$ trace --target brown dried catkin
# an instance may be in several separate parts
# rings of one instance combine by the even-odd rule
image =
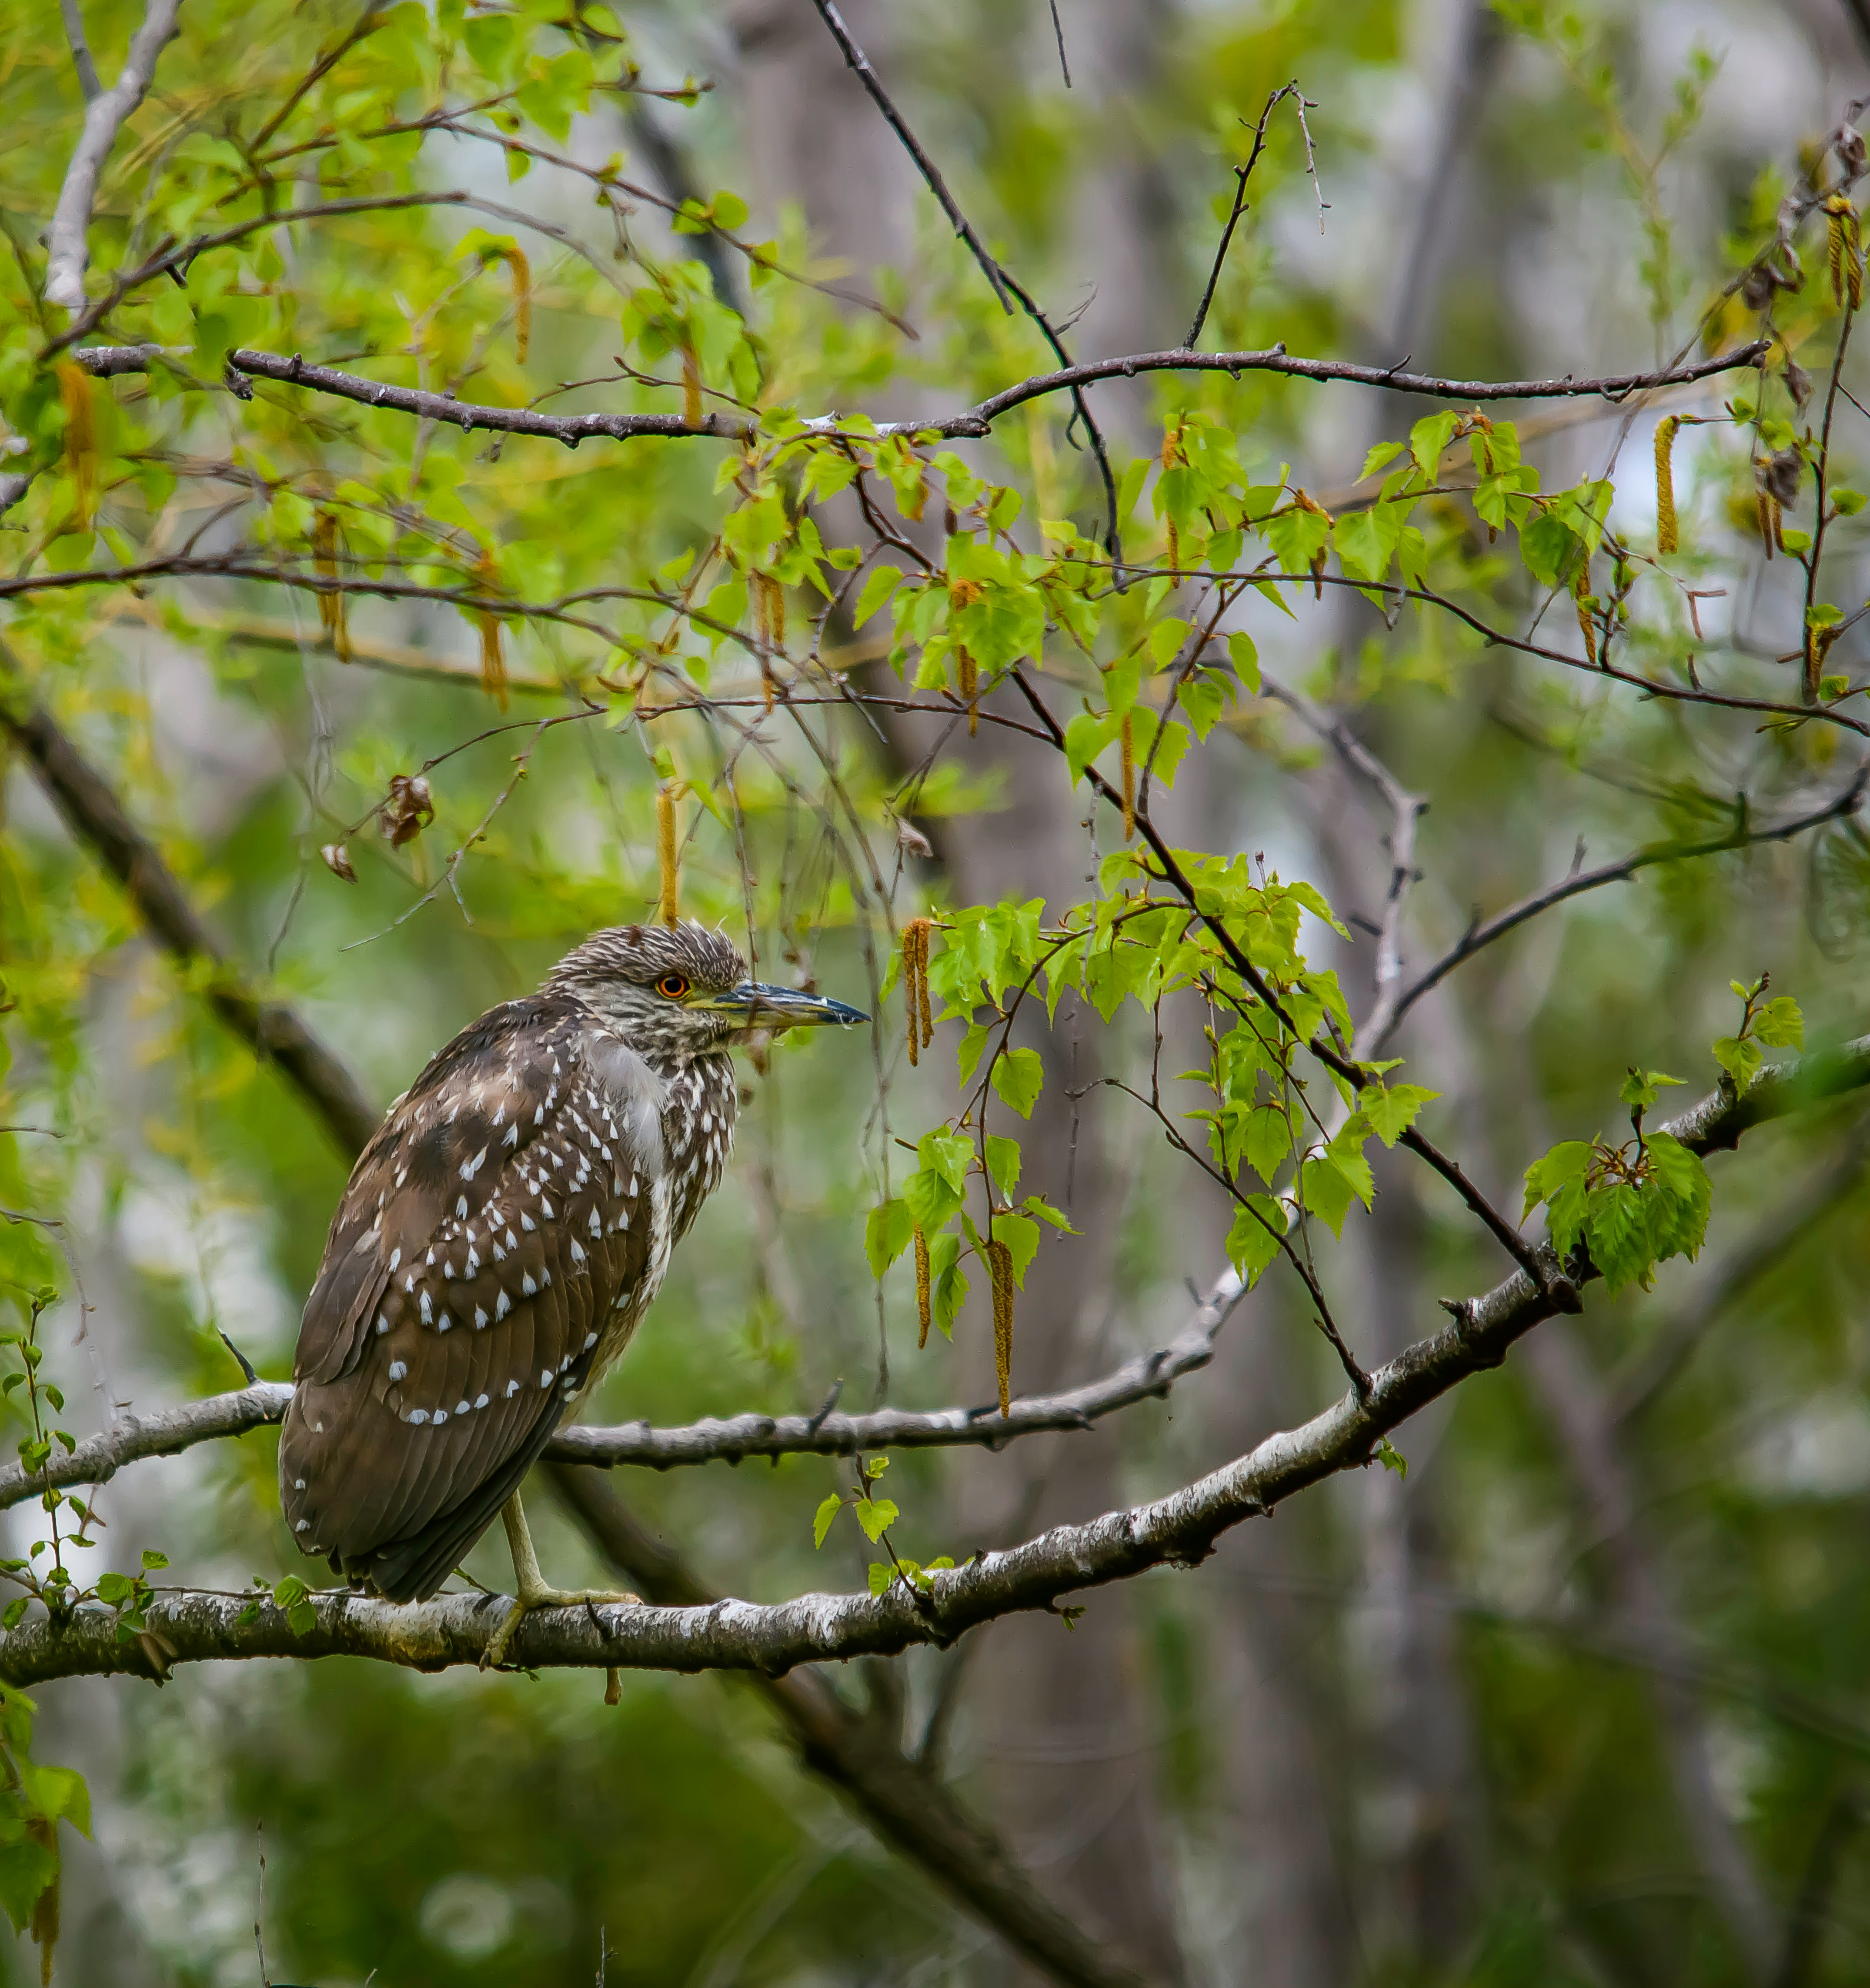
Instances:
[[[968,704],[969,736],[973,737],[978,735],[978,664],[967,647],[961,647],[957,652],[959,690],[961,696]]]
[[[343,593],[335,590],[319,592],[317,601],[321,627],[330,637],[338,661],[347,664],[353,659],[347,634],[347,604]],[[322,509],[316,515],[312,532],[314,573],[318,577],[335,580],[337,576],[338,527],[333,514]]]
[[[912,1241],[918,1317],[918,1351],[926,1348],[932,1323],[932,1293],[930,1255],[926,1236],[919,1226],[912,1231]]]
[[[678,855],[674,790],[671,783],[665,783],[658,789],[656,801],[660,884],[658,917],[662,925],[672,929],[678,925]]]
[[[992,1290],[996,1361],[1000,1412],[1004,1416],[1010,1412],[1010,1371],[1013,1347],[1014,1299],[1013,1270],[1010,1250],[1006,1242],[992,1237],[984,1245]]]
[[[1588,572],[1588,561],[1581,563],[1573,584],[1577,620],[1589,664],[1594,668],[1598,661],[1595,632],[1591,614]]]

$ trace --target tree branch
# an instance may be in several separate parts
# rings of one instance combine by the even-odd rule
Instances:
[[[1723,836],[1691,842],[1652,845],[1590,871],[1575,871],[1564,880],[1527,898],[1490,920],[1474,924],[1459,942],[1398,996],[1380,1031],[1374,1032],[1369,1053],[1378,1055],[1409,1009],[1458,966],[1504,935],[1570,898],[1628,878],[1651,867],[1672,861],[1685,860],[1767,843],[1791,840],[1828,822],[1854,815],[1860,809],[1870,782],[1870,761],[1858,766],[1848,786],[1829,802],[1805,814],[1757,831],[1747,827],[1743,804],[1734,830]]]
[[[1165,1397],[1175,1382],[1210,1363],[1217,1334],[1245,1293],[1237,1273],[1225,1271],[1184,1330],[1169,1344],[1139,1355],[1076,1390],[1016,1400],[1006,1415],[991,1405],[922,1412],[888,1409],[866,1415],[772,1416],[758,1412],[662,1428],[639,1423],[561,1428],[543,1452],[547,1462],[568,1466],[675,1467],[798,1454],[843,1456],[892,1449],[979,1446],[992,1449],[1033,1433],[1081,1432],[1104,1417],[1151,1398]],[[280,1421],[293,1391],[289,1383],[259,1383],[144,1416],[130,1415],[29,1476],[19,1464],[0,1466],[0,1511],[49,1489],[107,1482],[125,1464],[184,1451]]]
[[[959,1568],[933,1574],[927,1594],[898,1581],[881,1595],[810,1594],[772,1605],[725,1600],[708,1607],[588,1606],[530,1612],[516,1630],[512,1655],[519,1667],[755,1670],[776,1677],[804,1664],[950,1645],[969,1629],[1012,1613],[1051,1609],[1060,1597],[1128,1579],[1158,1566],[1199,1564],[1225,1532],[1328,1477],[1369,1464],[1380,1439],[1473,1374],[1501,1364],[1513,1343],[1558,1310],[1550,1290],[1569,1276],[1582,1284],[1599,1274],[1589,1263],[1561,1266],[1548,1242],[1540,1244],[1539,1280],[1520,1270],[1483,1295],[1460,1303],[1449,1324],[1373,1372],[1367,1395],[1348,1394],[1302,1427],[1273,1434],[1250,1452],[1165,1497],[1050,1531],[1005,1552],[980,1552]],[[362,1655],[428,1671],[479,1662],[505,1613],[498,1597],[448,1595],[401,1608],[342,1591],[314,1595],[313,1626],[300,1636],[269,1601],[204,1591],[164,1591],[147,1610],[148,1626],[165,1663],[268,1656]],[[1761,1072],[1743,1094],[1726,1084],[1658,1128],[1701,1155],[1729,1148],[1751,1127],[1870,1082],[1870,1035]],[[21,1687],[65,1675],[150,1674],[147,1642],[120,1640],[113,1611],[83,1608],[63,1622],[42,1615],[0,1637],[0,1676]]]
[[[81,136],[67,170],[49,228],[46,294],[48,301],[79,313],[85,306],[84,277],[88,260],[87,235],[98,178],[123,124],[140,103],[149,86],[161,50],[175,32],[181,0],[149,0],[144,21],[130,43],[123,69],[113,88],[90,97]],[[83,46],[81,35],[74,45],[75,59]],[[81,76],[88,53],[79,63]]]
[[[783,1678],[754,1677],[749,1681],[793,1738],[803,1764],[831,1784],[888,1844],[935,1877],[962,1905],[1055,1980],[1087,1988],[1137,1988],[1141,1979],[1124,1957],[1094,1942],[1033,1887],[998,1839],[976,1819],[935,1776],[904,1756],[898,1738],[848,1706],[821,1674],[800,1670]],[[710,1607],[719,1601],[672,1550],[648,1532],[609,1486],[589,1473],[556,1466],[547,1472],[553,1489],[606,1559],[651,1601],[674,1606]]]
[[[1287,355],[1282,345],[1263,350],[1208,353],[1178,350],[1093,361],[1026,378],[957,414],[874,424],[866,434],[949,438],[985,437],[997,418],[1027,402],[1102,380],[1158,370],[1261,372],[1326,382],[1344,381],[1456,402],[1595,396],[1615,401],[1658,387],[1686,383],[1757,363],[1761,348],[1758,342],[1731,353],[1669,370],[1592,378],[1503,381],[1457,380]],[[304,360],[240,347],[227,354],[227,366],[236,374],[304,388],[460,428],[536,436],[574,448],[584,439],[695,437],[747,441],[762,431],[754,419],[710,412],[695,423],[676,415],[595,413],[560,415],[461,401],[450,396],[394,386]],[[133,345],[79,347],[73,357],[96,377],[146,374],[156,364],[186,358],[186,349]],[[804,421],[806,432],[823,434],[840,433],[845,417],[829,414]]]
[[[347,1067],[288,1005],[265,999],[245,981],[154,847],[130,821],[115,794],[42,708],[0,698],[0,726],[29,759],[36,775],[75,837],[88,846],[129,895],[140,916],[162,945],[180,961],[206,961],[215,971],[205,993],[214,1011],[261,1060],[277,1066],[320,1116],[336,1141],[348,1153],[361,1150],[380,1121]],[[0,643],[0,668],[19,679],[18,660]]]

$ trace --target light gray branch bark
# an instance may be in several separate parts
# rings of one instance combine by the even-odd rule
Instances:
[[[593,1607],[535,1611],[516,1633],[512,1661],[523,1668],[607,1667],[674,1670],[748,1669],[778,1676],[802,1664],[949,1645],[971,1628],[1015,1612],[1051,1609],[1061,1597],[1133,1577],[1156,1566],[1199,1564],[1224,1532],[1330,1476],[1370,1463],[1377,1443],[1422,1408],[1479,1371],[1501,1364],[1513,1344],[1555,1311],[1540,1285],[1518,1270],[1489,1293],[1459,1304],[1449,1325],[1375,1371],[1364,1400],[1351,1393],[1300,1428],[1276,1433],[1246,1455],[1168,1496],[1081,1524],[1060,1526],[1006,1552],[982,1553],[959,1568],[935,1574],[928,1594],[897,1584],[881,1595],[812,1594],[771,1606],[727,1600],[705,1608]],[[402,1608],[340,1591],[314,1597],[314,1625],[299,1636],[277,1606],[242,1596],[184,1591],[161,1593],[147,1610],[148,1636],[120,1641],[113,1612],[86,1608],[63,1623],[41,1616],[0,1637],[0,1676],[20,1687],[70,1674],[150,1674],[154,1648],[164,1663],[265,1656],[364,1655],[426,1670],[478,1662],[504,1611],[495,1597],[447,1595]],[[1726,1084],[1659,1128],[1701,1154],[1730,1148],[1747,1128],[1870,1081],[1870,1035],[1761,1073],[1743,1094]],[[1547,1242],[1537,1251],[1546,1286],[1596,1276],[1594,1266],[1561,1266]]]
[[[1165,1396],[1174,1382],[1209,1364],[1216,1336],[1245,1292],[1236,1272],[1225,1271],[1184,1330],[1168,1345],[1138,1356],[1081,1388],[1048,1396],[1016,1399],[1006,1416],[991,1406],[916,1412],[887,1409],[866,1415],[773,1416],[756,1413],[659,1429],[643,1422],[613,1426],[574,1426],[560,1430],[543,1452],[546,1462],[610,1467],[634,1464],[658,1469],[794,1454],[848,1456],[891,1449],[977,1446],[995,1449],[1020,1436],[1086,1429],[1098,1419],[1152,1397]],[[281,1420],[293,1391],[290,1384],[262,1382],[144,1417],[127,1416],[29,1476],[19,1464],[0,1466],[0,1510],[22,1502],[46,1489],[107,1482],[127,1462],[180,1453],[200,1443],[234,1436]]]
[[[88,262],[87,235],[99,176],[125,120],[140,103],[149,87],[160,52],[176,31],[181,0],[150,0],[143,22],[131,42],[123,69],[113,87],[90,98],[80,137],[66,175],[48,235],[47,300],[77,313],[85,307],[84,277]],[[73,51],[83,46],[81,32]]]
[[[1174,350],[1138,353],[1091,362],[1029,377],[958,414],[875,424],[871,432],[881,435],[984,438],[998,418],[1031,401],[1095,383],[1157,371],[1265,372],[1323,382],[1345,382],[1455,402],[1494,401],[1593,396],[1617,401],[1659,386],[1679,384],[1757,364],[1760,347],[1756,344],[1669,370],[1579,379],[1479,381],[1435,378],[1354,363],[1289,355],[1282,345],[1264,350],[1212,353]],[[228,368],[236,375],[293,385],[462,428],[536,436],[574,448],[587,439],[705,437],[745,441],[760,431],[758,422],[732,414],[708,414],[695,423],[675,414],[595,413],[563,415],[464,402],[445,395],[397,387],[290,357],[240,347],[226,355]],[[153,365],[187,357],[185,350],[144,345],[76,347],[75,359],[99,377],[147,373]],[[808,432],[837,433],[844,418],[827,414],[802,424]]]

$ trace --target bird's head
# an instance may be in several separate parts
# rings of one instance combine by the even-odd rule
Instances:
[[[790,1027],[832,1024],[848,1027],[870,1019],[860,1011],[827,997],[746,980],[744,958],[726,936],[690,921],[675,927],[632,925],[600,930],[566,955],[548,977],[547,989],[572,993],[654,1064],[678,1064],[735,1042]]]

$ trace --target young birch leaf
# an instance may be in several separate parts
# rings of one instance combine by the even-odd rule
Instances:
[[[841,1493],[835,1492],[828,1495],[818,1506],[814,1516],[813,1533],[815,1549],[821,1547],[830,1530],[844,1502]]]
[[[1440,1094],[1419,1086],[1403,1084],[1386,1087],[1368,1086],[1359,1092],[1358,1103],[1371,1129],[1386,1146],[1391,1148],[1413,1122],[1424,1105]]]
[[[888,1268],[908,1245],[915,1222],[904,1200],[894,1197],[869,1211],[865,1227],[865,1253],[874,1276],[880,1280]]]
[[[1280,1253],[1280,1239],[1286,1233],[1287,1224],[1283,1205],[1268,1196],[1248,1195],[1244,1204],[1238,1209],[1226,1241],[1226,1253],[1249,1288]]]
[[[989,1134],[984,1141],[987,1167],[990,1177],[1005,1199],[1010,1201],[1016,1191],[1021,1172],[1022,1156],[1019,1143],[1013,1138]]]
[[[866,1536],[874,1544],[900,1516],[899,1508],[892,1500],[866,1498],[854,1501],[853,1509]]]
[[[1804,1025],[1801,1010],[1795,999],[1783,996],[1773,999],[1755,1013],[1752,1034],[1758,1042],[1767,1046],[1804,1048]]]
[[[1022,1117],[1029,1118],[1042,1089],[1043,1080],[1043,1062],[1037,1052],[1027,1047],[1012,1050],[996,1061],[992,1073],[992,1087],[1005,1103]]]

